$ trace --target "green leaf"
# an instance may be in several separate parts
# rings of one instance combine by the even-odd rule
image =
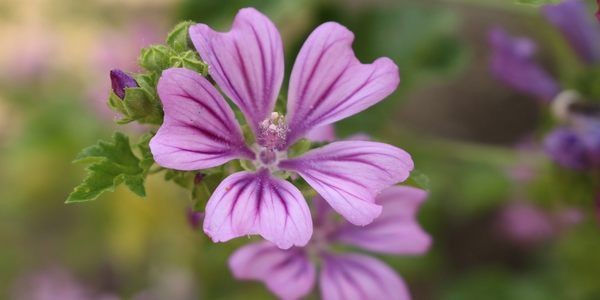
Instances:
[[[95,200],[98,196],[107,191],[113,191],[117,185],[124,183],[133,192],[139,196],[144,197],[145,193],[144,183],[146,174],[144,168],[140,166],[140,159],[133,154],[128,137],[121,133],[114,133],[113,142],[100,141],[96,144],[85,149],[77,156],[74,162],[86,162],[92,164],[86,168],[88,174],[81,185],[76,187],[72,193],[67,198],[66,203],[81,202]]]

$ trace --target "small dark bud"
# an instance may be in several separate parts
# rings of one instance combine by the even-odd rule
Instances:
[[[125,95],[125,88],[132,88],[139,86],[133,77],[118,69],[110,70],[110,75],[112,88],[113,92],[121,99],[124,99]]]
[[[205,178],[206,174],[202,173],[197,173],[194,178],[194,184],[197,185],[201,183],[204,178]]]
[[[187,217],[189,226],[194,230],[198,230],[199,229],[204,218],[204,213],[195,211],[191,208],[188,208],[187,213]]]

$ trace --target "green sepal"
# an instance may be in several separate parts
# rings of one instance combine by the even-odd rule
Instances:
[[[273,111],[281,113],[282,115],[286,115],[287,111],[287,98],[281,94],[277,97],[277,98],[274,109]]]
[[[195,174],[194,172],[190,172],[173,170],[170,169],[166,171],[164,178],[167,181],[172,181],[174,182],[181,187],[185,189],[189,189],[192,188]]]
[[[98,196],[107,191],[113,191],[117,185],[124,183],[133,192],[139,196],[143,197],[146,195],[144,185],[145,177],[146,173],[140,165],[140,160],[132,151],[128,137],[118,132],[114,134],[111,142],[100,141],[95,145],[86,148],[78,154],[74,162],[81,162],[92,163],[86,169],[88,174],[82,183],[74,189],[67,199],[65,203],[81,202],[95,200]]]
[[[212,194],[217,187],[223,180],[225,178],[225,174],[222,172],[215,172],[217,173],[208,174],[204,176],[200,183],[194,185],[192,191],[191,196],[194,201],[194,211],[203,211],[206,204]]]
[[[172,67],[181,67],[196,71],[197,72],[206,77],[208,71],[208,67],[206,63],[202,62],[199,57],[195,52],[190,50],[182,53],[178,55],[170,56],[169,62]]]
[[[239,165],[241,168],[242,169],[246,171],[256,171],[256,169],[250,160],[240,159],[239,161]]]
[[[156,87],[158,83],[159,76],[155,73],[147,73],[145,74],[136,74],[134,77],[140,88],[144,89],[147,93],[153,96],[153,99],[158,99],[158,96],[156,91]]]
[[[430,190],[430,179],[427,175],[420,171],[416,169],[415,169],[410,173],[410,177],[404,182],[404,184],[412,186],[426,190]]]
[[[125,91],[125,96],[123,100],[125,111],[125,118],[120,122],[134,120],[140,123],[156,124],[159,125],[162,123],[162,109],[158,101],[155,100],[154,96],[150,94],[147,90],[141,87],[136,88],[127,88]]]
[[[149,47],[142,49],[139,61],[139,65],[145,69],[152,72],[156,72],[160,74],[162,70],[166,69],[170,67],[169,59],[173,55],[173,51],[168,47],[164,45],[154,45]]]
[[[289,157],[297,157],[311,149],[312,144],[310,140],[303,138],[290,147],[289,152],[288,150]]]
[[[255,135],[249,125],[245,124],[241,127],[244,138],[244,139],[247,145],[251,145],[255,143]]]
[[[196,24],[191,21],[184,21],[177,24],[171,32],[167,35],[166,43],[174,50],[178,52],[183,52],[191,49],[191,41],[189,38],[189,26]]]
[[[142,137],[136,146],[141,154],[141,158],[139,163],[139,167],[143,169],[145,174],[147,174],[154,163],[154,159],[149,146],[150,141],[154,135],[154,133],[147,133]]]
[[[111,91],[109,96],[108,103],[109,108],[123,115],[126,115],[127,113],[122,99],[118,97],[115,93]]]

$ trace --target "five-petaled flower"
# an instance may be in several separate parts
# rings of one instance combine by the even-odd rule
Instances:
[[[337,243],[361,248],[368,251],[396,255],[413,255],[425,253],[430,247],[431,239],[427,233],[422,230],[416,219],[417,211],[428,193],[415,187],[395,186],[384,190],[375,201],[383,207],[382,215],[366,226],[356,226],[335,218],[321,199],[316,199],[315,234],[310,243],[305,248],[279,249],[268,242],[258,242],[247,245],[239,249],[230,257],[229,266],[237,279],[259,280],[265,283],[269,290],[282,299],[297,299],[307,295],[313,288],[317,275],[317,269],[313,261],[320,263],[319,285],[322,298],[326,300],[343,299],[411,299],[408,290],[402,279],[388,266],[375,258],[361,254],[341,254],[333,252],[331,246]]]
[[[287,171],[297,173],[337,211],[353,224],[364,225],[371,223],[381,212],[381,206],[374,202],[379,191],[406,179],[414,166],[410,155],[401,149],[386,144],[367,141],[337,141],[294,158],[288,157],[287,150],[310,131],[353,115],[379,102],[395,90],[400,80],[397,66],[388,58],[380,58],[369,64],[361,64],[352,51],[353,33],[333,21],[323,24],[313,31],[300,51],[291,73],[287,99],[287,115],[273,111],[284,75],[283,48],[279,33],[271,21],[256,10],[248,8],[239,11],[229,32],[217,32],[202,23],[189,28],[190,37],[201,57],[209,66],[209,73],[221,90],[241,111],[255,138],[249,146],[231,108],[216,88],[205,78],[188,69],[169,69],[164,71],[157,88],[164,110],[164,122],[149,144],[155,160],[162,167],[180,170],[195,170],[215,167],[234,159],[250,160],[255,170],[233,173],[217,187],[206,206],[204,231],[216,242],[250,234],[259,234],[281,248],[306,245],[312,234],[312,222],[308,206],[300,190],[280,175]]]

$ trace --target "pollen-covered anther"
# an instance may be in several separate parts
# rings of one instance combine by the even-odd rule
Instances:
[[[262,121],[259,125],[259,132],[257,136],[257,143],[261,146],[266,148],[270,150],[281,150],[285,145],[286,140],[288,131],[288,127],[285,120],[285,116],[282,115],[276,112],[272,112],[269,118]]]

